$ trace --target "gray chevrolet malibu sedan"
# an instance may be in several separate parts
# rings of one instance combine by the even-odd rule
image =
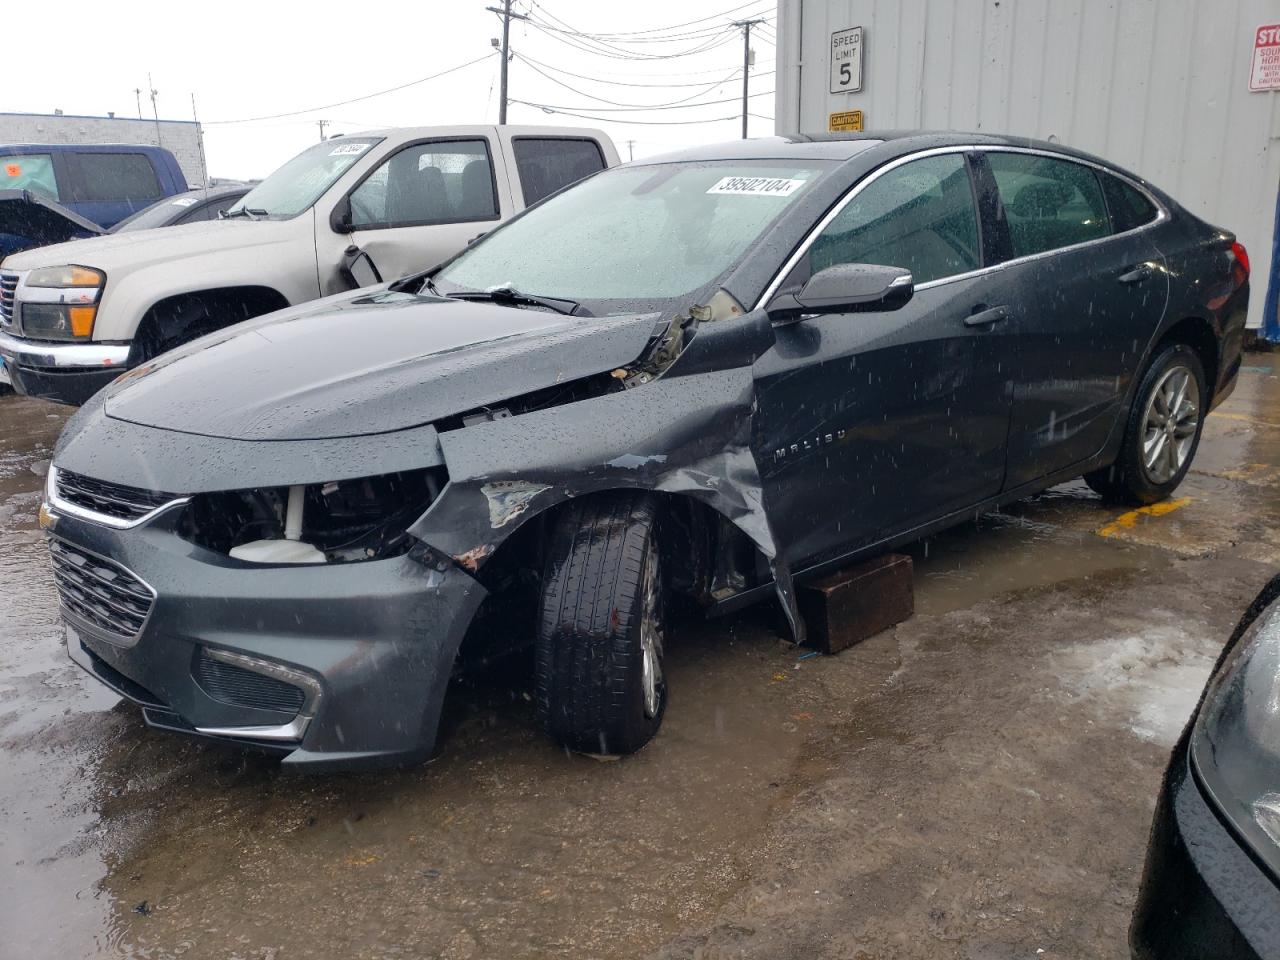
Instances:
[[[639,750],[658,730],[668,698],[662,661],[675,611],[700,608],[713,615],[773,597],[801,638],[793,584],[1079,475],[1107,497],[1143,504],[1168,496],[1188,471],[1206,414],[1235,386],[1248,293],[1248,256],[1230,233],[1202,222],[1152,185],[1099,159],[1051,144],[982,135],[894,135],[740,141],[614,168],[548,198],[433,271],[233,325],[128,372],[80,409],[57,444],[43,507],[71,658],[141,708],[151,726],[280,751],[287,767],[316,770],[415,760],[432,750],[449,678],[466,663],[532,645],[538,712],[550,736],[576,750],[618,754]]]

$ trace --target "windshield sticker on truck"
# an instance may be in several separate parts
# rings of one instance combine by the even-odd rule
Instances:
[[[185,197],[183,198],[179,198],[171,201],[172,205],[183,207],[189,206],[197,202],[197,198],[189,197]]]
[[[370,145],[367,143],[351,143],[338,145],[330,152],[329,156],[357,155],[365,151]]]
[[[707,190],[707,194],[732,194],[762,196],[789,196],[805,184],[806,180],[781,178],[729,176],[723,178]]]
[[[5,166],[5,171],[8,176],[13,177],[17,177],[21,175],[22,171],[21,165],[12,163]]]

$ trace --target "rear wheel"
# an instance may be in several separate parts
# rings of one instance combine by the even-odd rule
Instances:
[[[662,660],[667,630],[665,594],[658,534],[658,508],[652,496],[625,494],[572,502],[557,520],[551,534],[544,570],[536,651],[537,708],[542,725],[556,741],[579,752],[626,755],[643,747],[658,731],[668,698]]]
[[[1184,344],[1172,344],[1164,349],[1150,365],[1140,384],[1130,411],[1120,453],[1113,466],[1084,476],[1087,484],[1105,497],[1139,505],[1154,503],[1169,496],[1181,482],[1190,466],[1201,436],[1207,391],[1203,367],[1194,351]]]

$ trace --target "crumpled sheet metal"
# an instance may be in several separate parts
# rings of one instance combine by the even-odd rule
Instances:
[[[764,509],[759,471],[750,447],[754,391],[750,367],[665,377],[642,387],[444,433],[439,437],[451,482],[409,533],[475,573],[505,539],[532,517],[573,497],[613,489],[651,490],[696,498],[727,518],[751,539],[773,566],[779,596],[797,637],[802,633],[788,571],[779,561],[776,541]]]

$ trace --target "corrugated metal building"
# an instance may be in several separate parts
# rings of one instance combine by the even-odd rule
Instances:
[[[861,110],[866,130],[906,128],[977,130],[1050,139],[1101,155],[1148,178],[1204,219],[1235,232],[1251,254],[1254,283],[1249,326],[1261,326],[1269,279],[1277,273],[1274,247],[1280,174],[1280,92],[1250,90],[1276,76],[1260,77],[1255,51],[1260,26],[1280,23],[1280,2],[1270,0],[779,0],[776,126],[778,133],[828,131],[831,115]],[[1276,285],[1273,279],[1267,329],[1274,330]],[[861,84],[857,82],[857,55],[861,56]]]
[[[114,143],[161,146],[173,153],[192,187],[205,183],[206,174],[202,150],[202,130],[200,124],[194,121],[144,120],[133,118],[84,116],[53,114],[0,113],[0,144],[32,143],[47,144],[99,144]]]

